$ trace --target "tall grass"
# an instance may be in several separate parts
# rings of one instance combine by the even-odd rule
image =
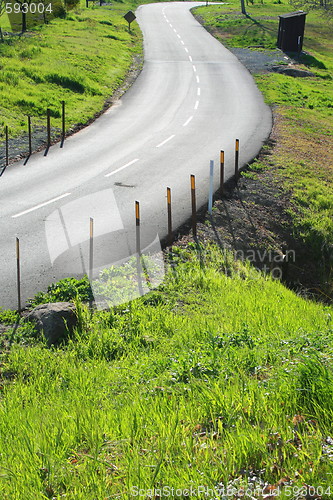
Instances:
[[[59,348],[48,349],[43,343],[30,345],[18,340],[2,358],[1,374],[2,386],[0,429],[1,465],[0,490],[1,498],[67,498],[72,499],[133,498],[138,489],[206,487],[213,488],[223,485],[248,485],[248,477],[257,476],[257,486],[282,484],[287,476],[295,488],[304,485],[333,487],[331,479],[333,464],[326,440],[332,433],[332,359],[333,335],[332,308],[301,299],[278,283],[246,267],[235,265],[215,247],[200,253],[200,260],[193,249],[186,253],[187,263],[181,263],[167,275],[165,284],[149,296],[109,311],[91,313],[79,304],[80,325],[74,338]]]

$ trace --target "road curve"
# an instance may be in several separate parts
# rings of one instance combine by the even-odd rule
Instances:
[[[0,306],[15,309],[17,305],[15,238],[20,240],[22,302],[55,281],[67,276],[79,276],[88,270],[89,218],[95,219],[94,263],[96,270],[135,253],[135,231],[134,202],[140,200],[142,228],[142,247],[147,245],[158,235],[160,239],[167,235],[166,186],[172,188],[173,223],[175,228],[187,220],[191,212],[189,175],[196,174],[198,207],[207,202],[209,162],[212,158],[218,166],[220,149],[225,151],[226,177],[233,175],[235,138],[240,139],[240,163],[245,164],[256,156],[271,130],[271,114],[249,73],[238,60],[204,29],[192,16],[189,9],[203,3],[174,2],[143,5],[137,9],[137,19],[144,35],[145,60],[143,70],[131,88],[118,102],[91,125],[67,139],[63,149],[53,145],[45,158],[43,153],[34,154],[26,165],[22,162],[11,165],[0,179],[0,229],[1,247],[0,270]],[[214,187],[218,187],[219,173],[216,167]]]

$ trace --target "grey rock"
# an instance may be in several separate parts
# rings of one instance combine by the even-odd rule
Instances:
[[[35,323],[36,330],[40,333],[43,333],[47,341],[48,345],[58,344],[59,342],[69,338],[78,322],[74,304],[69,302],[58,302],[56,303],[51,303],[39,305],[35,308],[26,316],[26,320]]]
[[[301,70],[290,66],[272,66],[271,70],[278,73],[288,75],[286,76],[299,77],[314,77],[315,75],[311,72],[305,70]]]

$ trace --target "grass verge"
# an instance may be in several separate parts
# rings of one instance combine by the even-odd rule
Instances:
[[[333,308],[304,300],[271,279],[232,259],[231,255],[209,246],[195,250],[192,246],[182,250],[174,248],[173,262],[179,263],[168,275],[162,288],[126,306],[91,314],[77,301],[80,325],[74,337],[58,348],[48,349],[43,342],[31,338],[27,324],[16,331],[17,339],[8,350],[2,352],[1,367],[0,448],[1,452],[0,498],[15,500],[35,498],[61,498],[81,500],[136,497],[139,489],[144,490],[141,497],[153,497],[167,498],[167,487],[183,492],[190,488],[234,488],[235,493],[244,488],[252,488],[253,498],[260,498],[274,489],[281,491],[279,498],[288,498],[288,491],[320,491],[323,499],[331,498],[333,465],[332,429],[333,415]],[[177,493],[178,497],[186,499],[186,493]]]
[[[1,114],[0,123],[1,137],[3,137],[3,126],[8,124],[10,136],[14,137],[27,130],[27,115],[31,115],[34,129],[46,126],[46,109],[51,108],[52,126],[55,132],[61,128],[61,101],[65,99],[66,105],[67,130],[71,131],[86,123],[102,110],[105,102],[123,82],[132,64],[134,58],[142,53],[141,33],[137,24],[133,22],[130,34],[123,16],[133,6],[129,3],[115,3],[108,6],[71,11],[65,19],[53,19],[50,24],[37,27],[22,36],[6,35],[4,43],[0,43],[0,104]]]

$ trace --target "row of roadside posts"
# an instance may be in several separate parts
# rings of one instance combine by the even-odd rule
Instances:
[[[190,174],[191,204],[192,211],[191,222],[193,238],[197,239],[197,217],[196,194],[196,179],[194,174]],[[91,284],[93,277],[94,247],[94,219],[90,217],[89,226],[89,262],[88,277]],[[139,201],[135,201],[135,214],[136,236],[136,254],[139,266],[141,258],[141,237],[140,226],[141,222],[140,215],[140,205]],[[167,224],[168,230],[167,241],[167,245],[171,246],[173,242],[172,213],[172,197],[171,188],[167,186]],[[21,277],[20,254],[20,240],[16,237],[16,253],[17,275],[17,292],[18,312],[22,312],[21,301]],[[210,177],[209,182],[208,213],[212,216],[213,197],[214,191],[213,187],[214,171],[214,161],[211,159],[209,173]],[[225,172],[224,151],[220,151],[220,183],[219,190],[222,197],[224,192]],[[235,140],[235,162],[234,179],[237,184],[239,176],[239,139]],[[142,294],[141,284],[139,279],[139,292]]]
[[[44,156],[46,156],[51,145],[51,109],[47,108],[46,113],[46,148]],[[65,101],[61,101],[61,107],[62,111],[61,116],[61,124],[62,122],[61,131],[61,138],[60,147],[62,148],[65,140],[66,128]],[[31,117],[27,115],[28,146],[28,154],[26,161],[26,163],[32,154],[32,126]],[[2,172],[2,174],[4,170],[9,164],[9,131],[8,126],[4,126],[5,144],[5,166]]]

